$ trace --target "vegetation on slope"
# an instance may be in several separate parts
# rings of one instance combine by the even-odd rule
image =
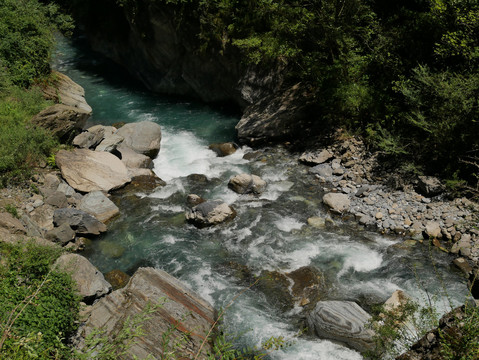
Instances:
[[[50,58],[54,43],[53,32],[58,28],[65,30],[71,28],[71,22],[68,17],[58,14],[56,5],[44,5],[35,0],[5,0],[0,3],[0,75],[0,187],[13,183],[20,183],[27,177],[32,166],[49,154],[56,143],[52,136],[42,129],[35,128],[28,123],[31,117],[50,104],[43,99],[37,85],[48,80],[50,73]]]
[[[478,157],[479,145],[479,69],[479,2],[467,0],[401,0],[390,2],[371,0],[266,0],[250,1],[228,0],[103,0],[99,6],[108,6],[117,12],[122,8],[129,19],[148,38],[148,13],[152,7],[169,8],[180,31],[197,29],[198,50],[214,49],[212,55],[233,48],[242,52],[244,61],[267,67],[284,66],[291,82],[301,82],[315,94],[320,110],[317,121],[322,129],[327,125],[342,127],[365,136],[371,145],[397,160],[413,163],[419,170],[438,174],[450,179],[465,179],[475,186],[477,167],[469,163]],[[84,2],[73,1],[74,7],[81,10],[89,7]]]

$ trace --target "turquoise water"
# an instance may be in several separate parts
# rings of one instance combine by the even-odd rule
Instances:
[[[289,272],[304,266],[313,266],[324,272],[328,288],[327,298],[357,301],[364,306],[385,300],[398,288],[421,300],[426,297],[426,290],[434,294],[446,287],[454,303],[462,302],[466,289],[461,275],[450,267],[450,257],[434,249],[429,253],[425,244],[405,249],[396,247],[403,239],[385,237],[362,229],[355,225],[333,218],[325,229],[317,229],[306,224],[310,216],[330,217],[321,204],[321,188],[303,165],[281,148],[269,148],[255,161],[244,160],[242,156],[252,150],[244,146],[234,155],[220,159],[206,147],[213,142],[231,141],[235,139],[234,126],[240,117],[191,101],[151,94],[129,78],[124,71],[85,49],[62,40],[53,66],[68,75],[85,88],[86,97],[94,112],[89,124],[113,124],[120,121],[133,122],[147,119],[159,123],[163,130],[162,147],[153,170],[168,184],[151,193],[119,193],[112,197],[121,209],[121,215],[108,225],[109,232],[92,243],[84,254],[103,272],[119,269],[131,274],[140,266],[152,266],[163,269],[180,279],[212,303],[217,309],[227,306],[238,293],[245,291],[227,311],[225,318],[226,331],[240,335],[236,341],[240,345],[254,346],[274,335],[292,339],[302,329],[302,315],[298,307],[285,313],[276,305],[277,300],[253,288],[234,275],[234,266],[244,266],[257,275],[266,270]],[[184,222],[185,198],[192,192],[209,199],[222,199],[234,207],[238,215],[233,221],[213,228],[198,229]],[[362,359],[359,353],[334,343],[309,336],[296,338],[293,345],[270,355],[273,359]],[[268,182],[267,191],[259,198],[235,194],[227,188],[228,178],[242,172],[257,174]],[[203,178],[191,179],[190,174],[204,174]],[[448,305],[440,300],[438,307],[443,311]]]

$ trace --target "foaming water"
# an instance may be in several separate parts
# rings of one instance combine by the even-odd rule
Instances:
[[[225,315],[224,325],[226,332],[238,335],[235,341],[238,346],[256,346],[273,336],[283,336],[291,345],[267,355],[271,359],[357,360],[362,358],[360,354],[343,346],[308,335],[297,335],[305,326],[300,306],[295,306],[291,311],[284,311],[275,305],[278,299],[254,287],[250,288],[253,275],[259,275],[266,270],[287,273],[309,265],[322,272],[327,288],[324,298],[355,301],[365,307],[385,301],[396,289],[401,289],[420,301],[430,293],[438,293],[444,298],[443,287],[447,287],[454,305],[460,302],[466,290],[460,275],[449,270],[450,258],[441,252],[428,253],[420,244],[411,248],[397,248],[398,239],[385,237],[365,231],[360,227],[334,218],[321,229],[308,226],[307,219],[313,216],[329,219],[329,215],[323,206],[320,186],[303,165],[281,148],[269,148],[257,160],[247,161],[242,156],[252,150],[244,146],[231,156],[219,157],[207,147],[212,142],[234,141],[234,126],[239,119],[194,102],[152,95],[134,83],[121,80],[117,73],[104,77],[107,67],[103,60],[63,43],[55,63],[56,68],[66,73],[86,89],[86,96],[95,113],[90,123],[112,124],[121,121],[130,122],[148,120],[158,122],[162,127],[162,148],[154,163],[154,172],[168,184],[150,193],[113,195],[112,199],[120,206],[121,215],[108,224],[109,232],[94,241],[84,254],[103,272],[119,269],[131,274],[140,266],[153,266],[164,270],[177,277],[219,309],[230,305]],[[208,199],[222,199],[236,210],[237,216],[234,220],[216,227],[199,229],[185,222],[185,198],[191,192]],[[259,197],[235,194],[227,185],[230,177],[243,172],[255,174],[267,181],[266,191]],[[438,307],[442,312],[448,308],[440,303]]]

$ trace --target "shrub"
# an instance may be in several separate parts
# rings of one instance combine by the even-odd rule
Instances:
[[[79,307],[79,298],[74,292],[74,285],[68,274],[58,272],[52,269],[52,265],[61,252],[60,248],[36,245],[31,243],[13,245],[0,242],[0,304],[0,357],[7,359],[60,359],[69,357],[70,351],[62,341],[76,329]]]

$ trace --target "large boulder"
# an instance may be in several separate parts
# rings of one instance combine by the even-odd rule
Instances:
[[[228,187],[234,191],[240,194],[249,194],[259,195],[265,190],[266,186],[266,182],[258,176],[243,173],[233,177],[229,180]]]
[[[348,196],[348,195],[340,193],[328,193],[323,196],[323,203],[327,205],[331,210],[332,211],[338,213],[342,213],[348,211],[350,207],[350,200]]]
[[[127,146],[136,152],[154,158],[158,153],[160,149],[161,137],[161,129],[158,124],[148,121],[141,121],[143,122],[131,123],[126,124],[117,131],[116,134],[124,138],[122,144]]]
[[[128,171],[122,161],[112,154],[105,152],[97,152],[86,149],[76,149],[71,151],[62,150],[57,153],[56,158],[56,165],[60,168],[63,178],[75,189],[82,192],[89,192],[97,190],[108,191],[119,188],[132,180],[128,175]]]
[[[76,209],[70,208],[56,209],[53,215],[53,220],[54,224],[58,227],[64,224],[68,224],[77,234],[90,235],[98,235],[101,233],[106,231],[107,229],[106,225],[101,222],[91,215],[83,211]]]
[[[112,287],[104,278],[101,272],[84,257],[77,254],[64,254],[58,258],[55,264],[58,270],[66,272],[71,274],[72,278],[76,284],[78,293],[86,303],[91,303],[95,300],[111,292]]]
[[[53,81],[52,85],[47,86],[42,89],[45,98],[52,100],[58,103],[77,108],[91,115],[92,109],[87,103],[85,99],[85,92],[83,88],[72,80],[67,76],[53,69],[51,78]]]
[[[162,359],[166,357],[165,351],[169,351],[169,356],[173,358],[198,359],[206,359],[206,353],[212,349],[209,341],[204,341],[210,329],[214,324],[216,317],[215,311],[210,304],[166,272],[150,268],[139,268],[125,287],[113,292],[93,305],[89,317],[78,332],[83,339],[99,329],[105,331],[104,335],[109,339],[114,339],[122,329],[126,321],[139,315],[149,307],[151,309],[142,324],[143,333],[121,357],[123,360],[144,359],[150,357],[154,359]],[[78,348],[84,349],[85,343],[80,341]],[[200,351],[199,357],[195,356]],[[159,300],[161,305],[157,306]],[[186,335],[188,340],[184,341]]]
[[[126,145],[123,144],[119,146],[118,145],[117,150],[121,156],[121,160],[125,165],[129,169],[150,169],[154,166],[151,158],[135,151]]]
[[[82,130],[85,125],[87,120],[90,116],[90,113],[82,109],[62,104],[55,104],[42,111],[33,117],[31,121],[35,125],[44,128],[63,142],[68,142],[74,135]]]
[[[99,191],[93,191],[82,198],[78,206],[78,209],[90,214],[102,222],[106,222],[120,213],[119,209],[103,192]]]
[[[307,317],[309,329],[313,331],[317,336],[347,344],[348,346],[361,352],[371,348],[374,345],[373,340],[374,332],[365,326],[372,317],[358,305],[354,302],[344,301],[319,301],[316,305],[313,311]]]
[[[418,179],[417,189],[419,193],[428,197],[430,197],[438,195],[444,192],[445,188],[444,186],[438,178],[430,176],[419,176]]]
[[[71,228],[69,224],[65,222],[59,226],[46,232],[45,237],[48,240],[59,243],[62,245],[65,245],[71,241],[75,240],[75,231]]]
[[[117,129],[111,126],[96,125],[91,127],[87,130],[76,136],[73,140],[72,145],[82,148],[95,148],[104,138],[112,135]]]
[[[219,224],[228,220],[233,219],[236,215],[235,210],[225,203],[219,200],[214,200],[212,201],[206,201],[199,204],[190,209],[187,210],[185,215],[187,221],[192,223],[198,227],[205,227]]]

